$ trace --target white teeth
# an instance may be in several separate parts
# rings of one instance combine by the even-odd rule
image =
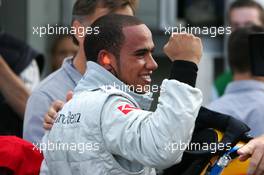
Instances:
[[[148,75],[143,75],[145,76],[140,76],[147,81],[151,81],[151,77]]]
[[[145,76],[141,76],[143,77],[141,78],[148,79],[151,77],[146,75]]]

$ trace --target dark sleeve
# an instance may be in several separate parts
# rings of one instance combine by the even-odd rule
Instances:
[[[174,61],[173,64],[171,72],[169,79],[174,79],[187,84],[193,87],[195,87],[197,75],[198,68],[196,64],[192,62],[180,60],[176,60],[178,61]]]
[[[221,131],[224,133],[223,137],[221,141],[223,143],[233,143],[230,145],[234,146],[239,140],[243,138],[248,131],[250,131],[250,129],[246,124],[241,121],[234,118],[228,115],[216,112],[208,109],[204,107],[201,107],[196,120],[195,127],[195,132],[206,128],[213,128]]]

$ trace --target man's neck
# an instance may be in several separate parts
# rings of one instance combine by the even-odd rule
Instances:
[[[234,73],[233,77],[234,81],[249,80],[253,79],[252,78],[251,74],[247,72],[243,73]]]
[[[84,75],[84,74],[86,70],[86,59],[84,53],[83,53],[80,51],[79,50],[74,58],[73,63],[74,67],[78,70],[77,71],[83,75]],[[82,48],[78,49],[81,50],[81,49]]]
[[[244,72],[246,73],[234,73],[233,78],[234,81],[250,80],[252,80],[263,81],[264,83],[264,77],[258,76],[252,76],[252,74],[248,72]]]

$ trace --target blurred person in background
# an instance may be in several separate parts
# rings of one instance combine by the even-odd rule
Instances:
[[[228,14],[228,20],[229,24],[232,28],[232,32],[239,28],[244,27],[246,27],[254,25],[260,26],[264,26],[264,10],[262,6],[257,2],[252,0],[238,0],[233,3],[230,6]],[[217,77],[214,83],[213,92],[213,100],[217,99],[218,98],[224,94],[227,84],[232,81],[232,75],[231,71],[226,71]]]
[[[263,8],[258,2],[251,0],[239,0],[230,5],[229,14],[228,16],[229,18],[230,27],[231,26],[233,31],[234,31],[239,28],[248,27],[253,25],[262,26],[264,25],[264,12]]]
[[[0,35],[0,111],[1,115],[0,130],[0,135],[13,135],[22,136],[22,131],[23,121],[25,110],[27,100],[31,92],[36,86],[39,82],[40,78],[40,71],[42,71],[44,60],[43,56],[29,46],[25,43],[7,33],[1,32]]]
[[[259,136],[264,134],[264,129],[263,125],[264,121],[264,77],[260,76],[256,76],[252,75],[251,71],[251,67],[249,49],[249,34],[255,33],[264,32],[264,28],[257,26],[254,26],[246,28],[240,28],[234,31],[229,38],[228,43],[228,59],[229,63],[233,76],[233,81],[229,83],[223,96],[220,98],[212,102],[209,106],[210,109],[232,116],[242,121],[248,125],[251,129],[250,134],[254,136]]]
[[[74,41],[79,44],[79,48],[77,54],[73,57],[65,59],[63,64],[61,68],[50,75],[42,81],[38,87],[32,94],[29,99],[27,103],[25,115],[23,134],[23,138],[31,142],[36,143],[40,143],[41,139],[44,134],[43,123],[45,115],[52,103],[56,100],[61,100],[61,102],[65,102],[67,92],[74,89],[78,82],[82,77],[86,70],[86,58],[84,52],[83,44],[84,38],[83,33],[77,33],[74,37]],[[72,27],[75,27],[77,29],[81,27],[88,27],[98,18],[109,13],[112,13],[128,15],[134,15],[137,3],[137,0],[77,0],[74,5],[72,15]]]
[[[50,39],[48,40],[52,40],[51,48],[49,49],[50,53],[50,58],[51,72],[53,72],[60,68],[62,65],[65,58],[75,56],[78,50],[78,46],[76,43],[75,44],[71,35],[63,34],[61,35],[52,35]]]

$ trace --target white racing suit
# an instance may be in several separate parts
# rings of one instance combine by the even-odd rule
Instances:
[[[164,80],[161,87],[162,91],[159,98],[157,109],[153,112],[146,110],[151,105],[151,98],[145,95],[141,95],[130,92],[124,84],[110,73],[99,65],[93,62],[88,62],[88,70],[83,78],[76,87],[73,99],[68,102],[59,113],[54,125],[51,130],[44,135],[43,142],[46,146],[43,151],[45,159],[42,164],[41,174],[64,175],[146,175],[156,174],[154,168],[163,169],[180,162],[184,149],[172,149],[177,145],[183,143],[188,144],[192,135],[196,118],[202,102],[202,94],[199,90],[188,85],[174,80]]]

